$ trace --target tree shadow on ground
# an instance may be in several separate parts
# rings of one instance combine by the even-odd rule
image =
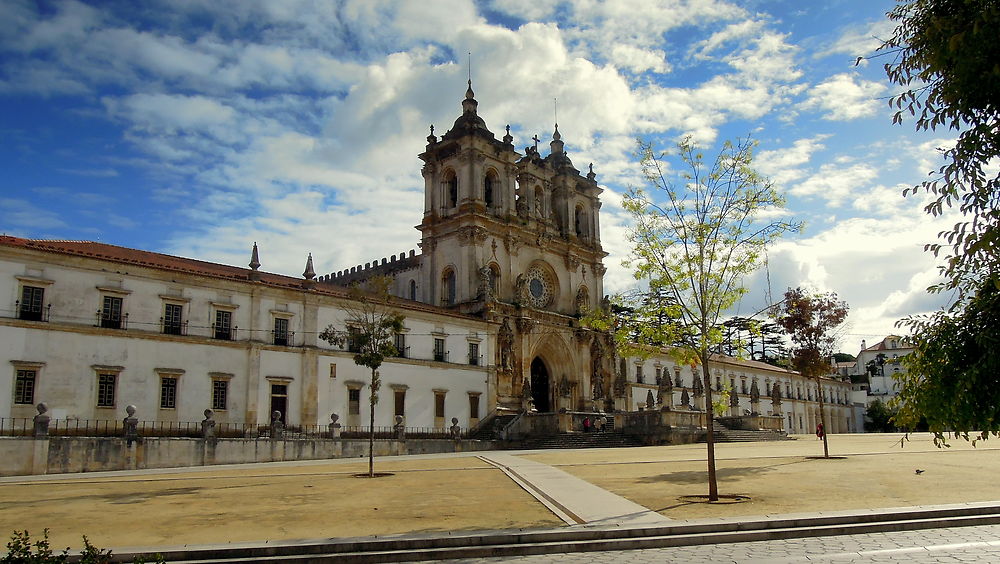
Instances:
[[[679,471],[644,477],[636,480],[641,483],[659,483],[700,484],[708,482],[707,468],[703,470]],[[809,462],[805,459],[786,462],[777,463],[764,466],[717,468],[716,473],[717,479],[721,480],[765,474],[779,467]]]

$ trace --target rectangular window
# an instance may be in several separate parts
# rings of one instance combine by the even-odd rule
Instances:
[[[44,288],[40,287],[23,286],[21,299],[19,305],[18,315],[21,320],[28,320],[39,321],[43,320],[43,306]]]
[[[636,368],[636,382],[640,384],[643,384],[644,382],[643,365],[637,365]]]
[[[226,380],[212,380],[212,410],[227,410],[228,402],[228,386],[229,382]]]
[[[741,393],[745,395],[748,394],[747,384],[746,380],[741,380]]]
[[[348,352],[357,353],[361,352],[361,334],[359,329],[355,327],[348,327],[348,335],[347,340]]]
[[[394,339],[394,347],[396,350],[396,356],[402,358],[407,358],[406,349],[406,335],[403,333],[396,333]]]
[[[216,310],[216,314],[214,326],[214,338],[219,339],[228,340],[232,340],[232,312],[224,310]]]
[[[122,328],[122,314],[123,298],[115,296],[104,296],[101,313],[100,326],[104,328],[113,328],[118,329]]]
[[[98,375],[97,407],[115,407],[115,398],[117,374],[109,373],[102,373]]]
[[[173,377],[161,377],[160,396],[160,409],[172,409],[176,408],[177,387],[177,378]]]
[[[183,306],[180,304],[164,303],[163,334],[182,335],[182,318]]]
[[[445,360],[445,340],[442,338],[434,338],[434,347],[433,352],[435,361],[444,362]]]
[[[361,390],[357,388],[352,388],[348,390],[349,411],[349,415],[358,415],[360,412],[360,394]]]
[[[663,374],[660,367],[656,367],[654,368],[655,374],[655,380],[654,380],[657,385],[660,385]]]
[[[405,390],[398,389],[394,391],[394,415],[401,416],[405,416]]]
[[[477,419],[479,418],[479,395],[469,395],[470,417]]]
[[[445,418],[445,392],[435,392],[435,418]]]
[[[479,365],[479,343],[469,343],[469,365]]]
[[[286,318],[274,318],[273,343],[274,345],[285,346],[289,346],[289,320]]]
[[[14,404],[34,404],[34,395],[37,373],[35,370],[17,370],[14,391]]]

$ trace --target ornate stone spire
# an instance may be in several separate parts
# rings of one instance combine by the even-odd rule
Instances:
[[[587,175],[585,176],[589,179],[587,180],[595,181],[596,177],[596,174],[593,169],[593,163],[589,163],[589,171]]]
[[[510,126],[511,125],[507,124],[505,130],[506,128],[506,134],[503,138],[503,141],[505,144],[512,145],[513,138],[510,133]]]
[[[303,277],[308,280],[313,280],[316,276],[313,264],[313,260],[310,252],[308,256]]]
[[[315,279],[316,275],[313,264],[311,253],[309,253],[303,274],[304,280],[302,284],[303,288],[312,288],[316,283]]]
[[[564,148],[564,144],[561,139],[561,135],[558,129],[558,125],[556,122],[552,140],[550,143],[551,153],[555,154],[558,153],[562,153]]]
[[[427,141],[428,145],[432,145],[436,143],[437,143],[437,138],[434,133],[434,129],[435,129],[433,124],[431,124],[430,127],[430,133],[427,138]]]
[[[475,95],[471,83],[471,78],[468,82],[468,88],[465,95],[465,98],[462,103],[463,111],[466,114],[476,114],[478,106],[478,103],[475,99]]]
[[[252,250],[251,259],[248,265],[253,271],[257,271],[261,265],[259,258],[258,247],[256,242],[254,242]]]

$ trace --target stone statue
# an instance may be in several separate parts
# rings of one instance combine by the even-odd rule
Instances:
[[[691,407],[690,402],[690,397],[686,388],[683,388],[681,396],[681,405],[684,407]]]
[[[526,198],[522,196],[518,196],[515,204],[517,216],[522,219],[527,219],[528,215],[528,207],[526,202]]]
[[[508,373],[513,370],[513,349],[514,339],[512,330],[509,322],[509,318],[505,317],[498,334],[497,341],[498,348],[500,355],[500,370]]]
[[[215,437],[215,428],[216,422],[214,419],[214,412],[210,409],[204,409],[204,419],[201,423],[202,437],[207,439]]]
[[[657,398],[657,404],[661,406],[672,407],[673,387],[669,373],[665,369],[658,383]]]
[[[656,402],[652,390],[647,390],[646,403],[646,409],[651,410],[655,408]]]
[[[563,375],[559,382],[558,387],[559,395],[564,398],[569,398],[571,390],[571,385],[566,375]]]
[[[754,378],[752,382],[750,391],[751,403],[758,403],[760,400],[760,394],[756,378]]]
[[[137,409],[135,405],[128,405],[126,408],[126,416],[123,420],[123,433],[126,441],[126,445],[130,447],[132,443],[137,441],[139,437],[137,428],[138,420],[135,416]]]
[[[47,414],[48,408],[46,403],[41,402],[36,405],[37,414],[33,418],[33,435],[41,437],[48,436],[51,417]]]
[[[515,278],[515,300],[524,305],[528,304],[529,299],[528,282],[526,276],[522,273]]]
[[[604,350],[599,339],[595,337],[591,346],[591,359],[592,369],[591,373],[592,395],[592,399],[596,400],[603,398],[605,394],[604,389],[603,366]]]
[[[775,382],[772,387],[771,391],[771,395],[772,409],[775,414],[779,414],[782,399],[781,394],[779,383]]]
[[[272,439],[283,439],[285,428],[285,424],[282,420],[282,415],[280,411],[276,410],[272,412],[271,430],[270,437]]]
[[[586,314],[589,309],[589,299],[586,291],[582,286],[578,291],[575,300],[576,312],[578,315],[582,315]]]
[[[489,266],[485,265],[478,270],[479,281],[478,294],[479,299],[488,301],[492,299],[492,272]]]
[[[526,376],[522,378],[522,407],[526,412],[534,411],[533,396],[531,385],[530,376]]]
[[[627,386],[627,382],[626,378],[624,374],[618,374],[615,380],[614,385],[614,391],[615,397],[624,397],[626,392]]]

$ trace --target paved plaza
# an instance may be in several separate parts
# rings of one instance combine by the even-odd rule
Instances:
[[[35,535],[49,527],[54,546],[80,546],[82,534],[101,547],[164,549],[178,546],[289,542],[313,539],[406,535],[468,534],[488,530],[550,530],[571,527],[646,527],[702,519],[737,520],[752,516],[830,513],[849,510],[1000,500],[1000,484],[987,478],[1000,464],[1000,449],[985,441],[976,447],[955,440],[951,449],[936,449],[926,434],[901,441],[902,435],[833,435],[829,441],[836,460],[817,460],[822,447],[809,435],[785,442],[719,444],[717,450],[721,493],[748,496],[745,503],[713,505],[688,501],[682,496],[705,494],[705,445],[559,451],[510,451],[376,458],[376,470],[394,475],[372,480],[353,476],[367,469],[366,460],[351,459],[103,473],[1,478],[0,483],[0,529],[28,529]],[[812,550],[831,558],[915,559],[914,553],[899,550],[917,548],[935,558],[964,551],[995,551],[998,529],[969,527],[933,532],[879,533],[863,540],[856,535],[630,551],[628,557],[680,561],[753,561],[758,558],[814,558]],[[623,557],[610,551],[562,555],[599,562]],[[554,556],[525,557],[534,562],[557,561]],[[965,547],[940,548],[957,543]]]

